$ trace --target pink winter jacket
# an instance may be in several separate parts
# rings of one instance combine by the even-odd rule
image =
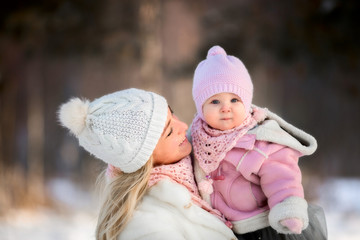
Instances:
[[[263,141],[256,141],[255,135],[245,135],[232,150],[228,152],[225,158],[220,164],[218,169],[210,174],[214,182],[213,187],[214,191],[211,195],[211,202],[214,208],[218,209],[229,221],[239,221],[251,218],[267,211],[277,204],[292,196],[303,198],[304,194],[301,182],[301,173],[297,163],[300,153],[288,147]]]
[[[268,210],[277,204],[289,197],[294,196],[304,198],[304,192],[301,183],[301,173],[298,164],[298,159],[301,154],[297,151],[285,146],[263,141],[257,141],[254,135],[246,135],[240,139],[232,150],[228,152],[225,158],[220,164],[218,169],[210,174],[215,183],[213,185],[214,191],[211,195],[211,202],[214,207],[224,214],[226,218],[232,221],[236,221],[246,219]]]
[[[234,226],[233,230],[237,233],[245,233],[271,226],[279,232],[290,233],[279,222],[284,219],[295,217],[302,220],[305,229],[308,225],[307,206],[301,181],[301,173],[298,163],[299,156],[308,155],[314,152],[317,146],[316,141],[313,137],[289,124],[279,117],[269,111],[267,119],[260,125],[239,139],[235,147],[227,153],[217,169],[210,174],[213,184],[213,192],[210,196],[206,193],[201,192],[203,198],[222,213]],[[198,183],[206,176],[195,160],[195,175]]]

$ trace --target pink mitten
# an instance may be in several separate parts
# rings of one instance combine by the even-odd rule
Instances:
[[[296,234],[300,234],[302,231],[303,224],[301,220],[297,218],[289,218],[280,221],[281,225],[288,228],[290,231]]]

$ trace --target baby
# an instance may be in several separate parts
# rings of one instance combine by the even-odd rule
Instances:
[[[301,240],[301,232],[309,226],[308,205],[304,197],[304,191],[301,182],[302,177],[298,162],[299,157],[312,154],[317,148],[316,140],[310,135],[286,122],[278,116],[266,109],[262,109],[252,105],[253,89],[252,81],[246,68],[238,58],[227,55],[223,48],[214,45],[208,52],[207,59],[199,63],[195,71],[193,86],[193,97],[197,110],[197,114],[193,121],[191,131],[195,160],[195,175],[201,195],[205,200],[222,213],[233,225],[234,232],[239,234],[256,233],[260,236],[269,236],[281,234],[293,234]]]

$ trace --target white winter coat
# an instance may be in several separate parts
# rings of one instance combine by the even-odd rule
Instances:
[[[149,189],[148,193],[143,198],[130,221],[122,232],[118,237],[118,240],[160,240],[164,239],[181,240],[199,240],[203,239],[209,240],[236,239],[231,229],[226,226],[223,222],[213,215],[191,202],[191,194],[185,187],[170,180],[166,179],[160,181],[155,185]]]

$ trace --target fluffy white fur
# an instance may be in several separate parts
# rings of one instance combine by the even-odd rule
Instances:
[[[62,105],[61,106],[59,110],[58,115],[61,125],[67,128],[76,136],[78,136],[84,129],[86,125],[86,118],[88,111],[89,105],[89,101],[87,100],[82,100],[78,98],[73,98],[66,103]]]
[[[231,229],[226,226],[223,222],[213,215],[191,202],[191,196],[189,192],[185,187],[170,180],[165,179],[150,188],[135,212],[132,218],[118,238],[118,240],[140,240],[166,239],[187,240],[187,239],[194,240],[212,240],[235,240],[236,238]]]
[[[233,231],[240,234],[251,232],[270,226],[269,219],[268,220],[269,210],[244,220],[238,221],[234,221],[232,222],[233,226]]]
[[[266,109],[266,113],[267,119],[260,126],[249,131],[249,134],[256,134],[256,140],[268,141],[284,145],[294,149],[298,151],[304,155],[310,155],[315,152],[317,146],[317,142],[315,138],[309,134],[287,122],[283,119],[274,113]],[[252,106],[256,107],[255,105]]]
[[[289,197],[282,202],[276,205],[270,210],[269,217],[269,221],[271,226],[276,230],[281,233],[288,234],[293,233],[288,229],[281,225],[280,221],[289,218],[299,218],[303,223],[303,228],[302,230],[306,229],[309,223],[308,214],[307,210],[308,206],[307,201],[302,198],[298,197]]]

